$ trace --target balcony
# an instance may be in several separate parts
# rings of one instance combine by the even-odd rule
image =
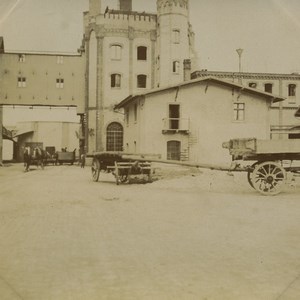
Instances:
[[[165,134],[169,134],[180,133],[187,134],[189,133],[190,123],[189,125],[190,122],[188,118],[164,118],[163,121],[163,126],[162,133]]]

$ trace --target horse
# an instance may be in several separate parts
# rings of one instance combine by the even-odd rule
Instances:
[[[27,146],[24,150],[24,164],[25,172],[29,171],[30,164],[31,165],[36,165],[38,168],[40,165],[43,170],[44,168],[44,163],[46,158],[46,154],[44,150],[40,149],[39,147],[35,147],[32,149],[31,147]]]

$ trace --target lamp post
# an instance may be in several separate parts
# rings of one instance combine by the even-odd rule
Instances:
[[[243,49],[239,48],[240,49],[236,49],[237,54],[238,52],[239,58],[239,83],[242,83],[241,72],[241,58],[243,51]]]

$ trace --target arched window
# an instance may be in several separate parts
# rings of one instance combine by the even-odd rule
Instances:
[[[168,141],[167,144],[167,159],[170,160],[180,160],[181,146],[181,142],[179,141]]]
[[[173,61],[173,73],[179,73],[180,63],[179,61]]]
[[[111,87],[114,88],[120,88],[121,86],[121,75],[119,74],[111,74]]]
[[[180,43],[180,30],[178,29],[174,29],[172,33],[173,36],[172,37],[173,43],[178,44]]]
[[[123,128],[121,124],[116,122],[113,122],[109,124],[107,128],[106,149],[108,151],[122,151],[123,149]]]
[[[122,54],[122,46],[117,44],[114,44],[110,46],[111,59],[114,60],[121,60]]]
[[[139,46],[137,49],[137,60],[147,60],[147,47],[143,46]]]

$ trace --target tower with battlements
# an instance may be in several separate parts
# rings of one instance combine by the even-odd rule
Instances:
[[[129,147],[123,144],[123,130],[128,122],[137,122],[138,112],[124,112],[125,116],[114,111],[114,106],[128,96],[137,93],[143,93],[155,88],[183,81],[184,76],[183,67],[184,60],[193,58],[193,33],[189,23],[188,0],[157,0],[157,14],[133,11],[132,0],[119,0],[117,7],[102,7],[100,0],[89,0],[89,11],[84,13],[84,39],[86,54],[86,113],[87,117],[86,138],[88,151],[125,151]]]

